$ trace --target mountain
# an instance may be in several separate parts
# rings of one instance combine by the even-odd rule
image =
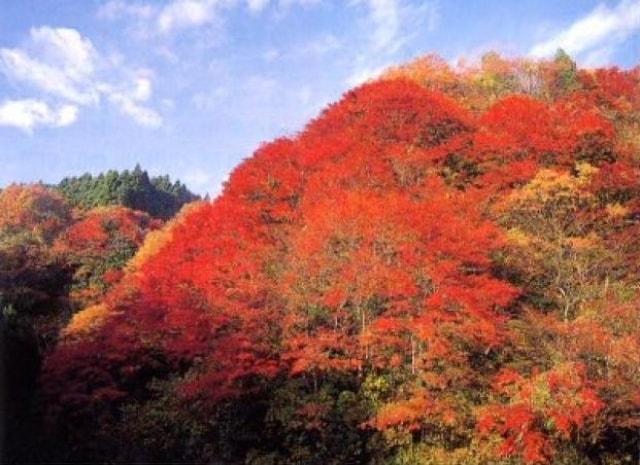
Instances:
[[[640,215],[639,159],[640,70],[580,69],[563,52],[551,61],[510,60],[488,53],[479,65],[453,69],[436,56],[424,57],[350,91],[295,136],[267,143],[234,170],[222,193],[214,202],[195,204],[147,238],[122,277],[96,308],[78,313],[63,334],[63,340],[45,362],[41,377],[47,417],[55,427],[55,444],[66,444],[56,459],[70,461],[283,464],[374,464],[623,463],[637,453],[640,418],[640,316],[637,292]]]

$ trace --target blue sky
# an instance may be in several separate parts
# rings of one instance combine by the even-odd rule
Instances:
[[[608,65],[635,66],[640,58],[640,0],[593,1],[589,0],[97,0],[0,0],[0,184],[37,181],[56,182],[67,175],[133,167],[138,162],[152,173],[178,177],[199,193],[216,193],[230,170],[262,142],[298,131],[328,103],[339,98],[344,91],[390,66],[433,51],[454,64],[461,57],[473,59],[492,48],[508,55],[549,56],[561,45],[584,66]]]

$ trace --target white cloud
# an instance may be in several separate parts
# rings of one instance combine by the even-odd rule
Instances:
[[[152,17],[157,12],[154,6],[147,4],[135,4],[121,0],[111,0],[101,6],[98,11],[98,18],[115,19],[124,16],[129,16],[144,19]]]
[[[273,47],[268,49],[261,53],[261,58],[267,63],[272,63],[281,59],[285,60],[289,59],[300,60],[300,59],[307,60],[321,58],[327,54],[334,53],[343,48],[343,41],[331,33],[326,33],[315,38],[303,43],[294,45],[290,49],[283,52]]]
[[[95,103],[99,98],[91,84],[91,78],[95,70],[97,54],[91,42],[80,35],[76,30],[64,28],[53,29],[48,27],[30,29],[30,40],[24,49],[18,48],[11,49],[5,48],[0,49],[0,70],[12,80],[25,82],[49,93],[78,104],[84,104]]]
[[[431,31],[436,29],[439,19],[439,15],[436,0],[424,0],[418,4],[412,3],[405,0],[351,0],[351,4],[356,6],[365,5],[369,11],[366,20],[367,27],[370,31],[371,47],[374,52],[393,53],[400,49],[413,34],[412,29],[418,27]]]
[[[155,128],[162,126],[162,119],[155,111],[143,106],[139,104],[138,100],[132,96],[125,93],[114,92],[109,95],[109,100],[117,106],[122,113],[129,116],[140,125]]]
[[[55,124],[61,127],[70,125],[74,123],[77,119],[79,111],[78,107],[73,105],[64,105],[57,110],[57,116],[55,119]]]
[[[229,173],[215,173],[215,171],[210,168],[206,169],[200,168],[189,168],[191,169],[180,175],[180,177],[189,187],[189,189],[201,195],[208,195],[215,197],[223,191],[224,184],[228,181]]]
[[[400,23],[399,2],[396,0],[368,0],[370,11],[370,18],[375,27],[373,31],[373,45],[376,50],[383,50],[392,45],[396,40],[399,31]]]
[[[281,9],[285,9],[295,5],[299,5],[305,7],[318,5],[318,4],[322,3],[322,0],[279,0],[278,5]]]
[[[616,45],[622,43],[640,29],[640,0],[623,0],[616,6],[611,8],[603,4],[599,5],[584,17],[580,18],[564,29],[549,39],[534,45],[528,53],[533,57],[548,57],[554,54],[558,48],[562,48],[571,55],[584,57],[587,64],[594,65],[608,61]]]
[[[147,77],[143,77],[141,76],[136,79],[135,83],[135,87],[132,96],[132,98],[138,101],[146,101],[150,99],[152,92],[152,85],[151,80]]]
[[[128,69],[123,63],[122,57],[114,56],[104,57],[98,52],[89,39],[85,38],[75,29],[45,27],[31,29],[29,39],[19,48],[0,48],[0,72],[18,87],[23,87],[38,95],[37,99],[21,100],[22,105],[8,107],[14,115],[18,115],[16,121],[33,121],[26,126],[30,128],[40,125],[65,126],[75,121],[78,106],[98,105],[104,97],[139,124],[156,128],[162,123],[161,117],[153,110],[142,105],[152,97],[152,83],[149,71]],[[54,100],[63,112],[51,110],[44,101]]]
[[[215,17],[215,10],[219,2],[212,0],[205,1],[197,0],[175,0],[164,7],[160,12],[157,19],[158,30],[162,33],[168,33],[172,31],[177,30],[200,26],[212,22]]]
[[[244,7],[253,14],[257,14],[267,9],[270,5],[274,5],[283,11],[294,5],[309,6],[319,4],[323,0],[280,0],[276,1],[266,0],[195,0],[141,1],[128,3],[123,0],[110,0],[98,10],[98,17],[105,19],[114,20],[124,18],[132,19],[135,24],[133,30],[138,37],[147,38],[155,36],[166,36],[172,33],[201,28],[205,26],[217,25],[223,22],[222,12],[238,7]]]
[[[150,99],[152,94],[152,84],[147,72],[142,72],[142,74],[136,77],[132,85],[127,88],[113,88],[103,87],[109,101],[117,107],[121,113],[130,117],[139,124],[147,127],[156,128],[162,126],[162,119],[158,113],[151,109],[144,106],[143,103]]]
[[[597,67],[605,65],[611,63],[615,52],[615,45],[604,45],[585,53],[584,56],[580,56],[580,62],[582,66],[589,67]]]
[[[370,30],[368,43],[361,47],[353,61],[353,65],[345,82],[349,86],[357,85],[368,80],[376,77],[391,63],[395,62],[401,57],[400,53],[411,40],[415,39],[419,31],[433,32],[439,23],[438,0],[424,0],[418,3],[401,0],[351,0],[350,5],[358,7],[366,7],[367,12],[362,21],[363,36]]]
[[[210,174],[210,171],[194,169],[184,174],[183,174],[182,178],[186,183],[199,191],[204,190],[208,188],[214,187],[214,176]]]
[[[147,37],[159,34],[163,35],[182,30],[203,26],[215,22],[217,15],[217,10],[235,4],[238,0],[184,0],[127,2],[123,0],[110,0],[98,10],[98,17],[103,19],[114,20],[123,18],[132,19],[136,22],[135,32],[142,37]],[[261,2],[260,0],[249,0],[249,8],[257,8]]]
[[[247,4],[251,12],[259,12],[266,8],[269,3],[270,0],[247,0]]]
[[[31,133],[34,127],[39,126],[62,127],[70,125],[76,121],[78,113],[78,107],[73,105],[63,105],[55,109],[51,108],[48,104],[42,101],[33,99],[25,99],[23,100],[8,100],[0,104],[0,126],[10,126],[18,128]]]
[[[94,71],[97,52],[90,40],[81,36],[77,30],[68,28],[60,28],[40,27],[42,28],[31,28],[31,40],[34,48],[39,49],[47,56],[52,63],[64,68],[67,75],[73,79],[81,80],[86,76]]]
[[[361,84],[365,82],[376,78],[382,74],[392,63],[388,63],[372,68],[361,68],[357,69],[346,79],[346,83],[349,87],[353,87]]]

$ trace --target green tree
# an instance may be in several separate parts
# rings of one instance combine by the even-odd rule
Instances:
[[[94,177],[88,173],[81,176],[64,178],[56,187],[60,190],[73,206],[88,209],[100,206],[119,205],[146,212],[157,218],[167,219],[175,215],[182,205],[199,199],[199,197],[191,192],[179,181],[172,182],[168,176],[150,177],[147,171],[136,165],[132,171],[126,170],[120,172],[112,170]]]

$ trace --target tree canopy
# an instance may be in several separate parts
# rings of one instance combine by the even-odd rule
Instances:
[[[564,52],[550,60],[506,59],[492,52],[476,64],[453,69],[436,56],[423,57],[347,92],[296,135],[264,144],[233,171],[221,195],[212,202],[193,203],[160,229],[152,231],[118,276],[62,330],[60,344],[47,356],[41,372],[42,402],[52,440],[67,447],[52,454],[59,461],[158,462],[260,464],[553,464],[620,465],[636,460],[640,437],[640,278],[638,236],[640,229],[640,70],[579,69]],[[69,235],[67,246],[109,253],[114,236],[129,241],[152,229],[149,218],[138,214],[135,222],[121,218],[119,236],[91,218]]]
[[[144,211],[154,217],[167,219],[175,215],[183,205],[200,198],[188,190],[186,186],[179,181],[172,182],[168,175],[152,177],[138,165],[132,171],[126,170],[120,172],[113,170],[94,176],[88,173],[78,177],[69,177],[62,180],[56,187],[68,200],[72,206],[88,209],[100,206],[121,205],[136,210]]]

